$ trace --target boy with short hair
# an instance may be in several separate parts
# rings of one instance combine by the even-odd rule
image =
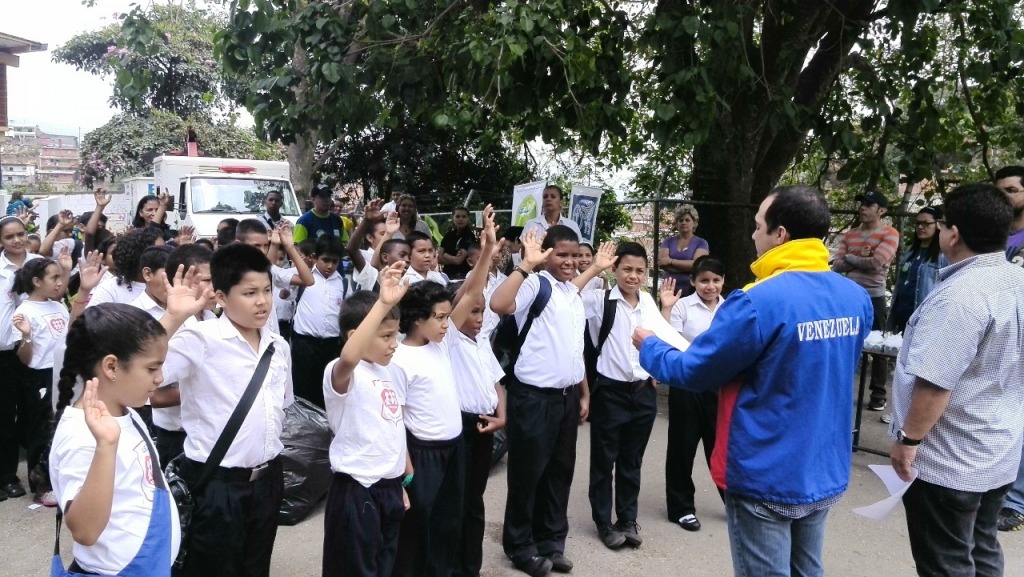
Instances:
[[[274,256],[279,245],[294,265],[294,272],[272,263],[270,269],[274,290],[293,290],[292,287],[309,287],[315,282],[309,266],[295,246],[290,227],[286,224],[270,233],[261,219],[250,218],[238,223],[236,237],[237,242],[258,248],[262,252],[269,257]],[[268,322],[268,326],[274,333],[281,334],[275,304],[271,301],[271,317]]]
[[[488,277],[483,291],[484,301],[483,324],[480,331],[480,338],[489,341],[491,335],[500,320],[499,316],[491,310],[490,305],[491,297],[496,288],[502,284],[507,277],[498,267],[501,263],[504,255],[504,247],[508,244],[507,239],[502,238],[492,251],[491,262],[487,273]],[[473,244],[468,247],[467,262],[474,270],[478,259],[483,255],[479,244]],[[473,274],[472,269],[466,279]]]
[[[293,319],[292,352],[292,376],[296,395],[323,408],[324,404],[322,385],[324,367],[335,357],[341,346],[339,320],[338,316],[348,292],[348,282],[339,272],[338,267],[343,255],[343,248],[339,240],[332,236],[324,235],[317,238],[313,271],[315,281],[312,286],[300,288],[296,297],[296,307]]]
[[[383,203],[382,199],[373,199],[366,205],[363,216],[345,247],[352,264],[352,280],[362,290],[371,290],[377,281],[378,270],[372,265],[375,252],[383,242],[391,238],[393,234],[397,229],[397,220],[394,232],[389,235],[385,220],[380,208]],[[364,249],[364,245],[369,248]]]
[[[433,239],[421,232],[415,231],[405,236],[410,248],[409,267],[405,273],[414,284],[422,281],[427,280],[443,285],[447,284],[445,278],[435,270],[436,266],[437,251]]]
[[[571,281],[575,275],[579,240],[575,232],[561,224],[549,227],[542,243],[535,231],[528,232],[523,239],[525,254],[522,262],[491,296],[491,310],[500,315],[515,313],[517,324],[521,327],[544,282],[550,284],[550,300],[534,321],[522,347],[507,388],[509,454],[508,459],[508,488],[503,535],[503,549],[517,568],[534,577],[545,575],[552,569],[569,572],[573,564],[563,555],[568,531],[567,506],[575,464],[577,429],[589,413],[590,396],[584,368],[583,351],[585,312],[578,288]],[[543,267],[539,274],[533,274],[533,269]]]
[[[399,315],[395,306],[407,291],[409,282],[402,280],[405,264],[395,264],[384,271],[380,295],[362,291],[352,295],[341,312],[339,321],[343,344],[339,358],[328,364],[323,373],[322,389],[329,423],[334,436],[329,451],[333,478],[325,509],[323,560],[323,577],[390,577],[394,565],[401,521],[410,504],[405,488],[414,478],[406,447],[406,432],[403,421],[404,396],[395,384],[394,371],[390,364],[398,342]]]
[[[194,487],[213,448],[251,380],[262,357],[268,354],[269,368],[250,411],[245,416],[241,428],[206,486],[193,493],[195,501],[188,554],[181,575],[185,577],[243,575],[268,577],[278,522],[278,513],[283,492],[283,472],[279,457],[285,408],[293,403],[289,345],[267,327],[272,305],[270,262],[260,250],[237,242],[218,250],[211,258],[212,285],[224,314],[218,319],[183,328],[170,339],[166,360],[162,368],[165,381],[180,383],[182,421],[187,434],[181,473]]]

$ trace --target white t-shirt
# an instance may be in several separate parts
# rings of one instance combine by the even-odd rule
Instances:
[[[54,367],[54,356],[57,344],[65,339],[70,321],[68,310],[60,303],[48,300],[44,301],[25,300],[15,311],[14,315],[23,314],[27,318],[31,326],[32,356],[28,365],[31,369],[47,369]],[[12,337],[19,341],[22,335],[11,323],[9,330],[13,333]]]
[[[128,415],[116,417],[121,429],[116,454],[113,501],[109,521],[95,544],[89,547],[75,542],[72,549],[75,560],[86,571],[103,574],[117,574],[134,558],[142,544],[151,518],[155,488],[154,463],[159,467],[158,456],[149,452],[146,442],[130,421],[133,417],[144,431],[145,426],[135,412],[128,408]],[[55,432],[49,461],[51,482],[60,507],[67,513],[67,503],[74,500],[82,488],[90,469],[95,451],[95,439],[89,430],[82,410],[69,405],[65,410]],[[170,560],[176,557],[180,541],[180,531],[176,506],[173,498],[169,498],[171,526],[171,543]]]
[[[451,361],[462,412],[491,415],[496,409],[499,401],[495,386],[505,374],[494,355],[488,340],[479,334],[475,340],[457,330],[450,347]]]
[[[90,298],[86,308],[105,303],[115,303],[130,304],[141,294],[145,291],[146,283],[133,281],[120,285],[117,282],[117,277],[112,276],[102,280],[98,286],[94,288],[90,294]]]
[[[370,264],[372,260],[374,253],[372,249],[366,250],[360,249],[365,261],[364,267],[360,270],[353,270],[352,279],[357,286],[358,290],[372,290],[378,279],[379,271]]]
[[[339,359],[334,359],[325,367],[323,388],[327,417],[334,437],[330,446],[329,453],[332,471],[348,474],[366,488],[383,479],[392,479],[403,475],[406,467],[406,434],[403,418],[404,399],[394,384],[393,369],[362,360],[354,369],[347,393],[343,395],[336,393],[331,382],[331,374]]]
[[[420,440],[433,441],[442,441],[456,438],[462,432],[461,411],[449,351],[457,330],[451,322],[448,331],[441,343],[428,343],[422,346],[410,346],[400,342],[392,359],[396,388],[405,401],[404,422],[410,433]]]
[[[272,289],[274,302],[273,306],[276,311],[276,315],[279,322],[284,321],[291,321],[294,315],[295,309],[295,301],[298,287],[290,286],[280,287],[276,278]],[[288,273],[295,274],[295,268],[280,269]],[[282,291],[287,291],[288,297],[282,299],[280,295]]]
[[[14,334],[5,328],[11,326],[14,311],[25,296],[13,293],[13,287],[16,274],[20,267],[9,261],[5,253],[0,252],[0,350],[6,351],[13,349],[14,345],[20,338],[20,333]],[[25,262],[42,257],[31,253],[26,253]]]
[[[695,338],[709,328],[715,314],[719,309],[724,299],[719,295],[717,304],[714,311],[710,310],[696,292],[679,300],[673,307],[670,317],[670,325],[688,341],[692,342]]]

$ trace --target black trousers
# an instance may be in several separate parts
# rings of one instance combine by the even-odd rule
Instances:
[[[52,396],[53,382],[53,369],[36,369],[26,368],[27,389],[24,399],[25,411],[19,410],[19,420],[24,415],[26,420],[23,424],[19,421],[19,428],[24,427],[25,439],[23,443],[26,448],[26,461],[30,491],[50,490],[48,467],[44,467],[32,474],[44,456],[44,452],[48,449],[53,421]],[[45,391],[41,399],[39,391]]]
[[[334,473],[326,504],[324,522],[323,566],[322,577],[390,577],[393,571],[398,544],[401,521],[405,514],[401,484],[402,478],[382,479],[367,488],[346,473]]]
[[[17,471],[21,447],[26,446],[31,436],[30,428],[34,421],[35,415],[33,399],[38,400],[38,393],[32,394],[32,389],[27,376],[27,368],[17,357],[15,350],[0,351],[0,428],[0,483],[6,483],[17,480]]]
[[[172,431],[164,429],[154,425],[156,435],[155,445],[157,450],[161,465],[164,466],[176,457],[184,452],[183,447],[187,434],[183,431]]]
[[[452,440],[442,441],[423,441],[409,434],[407,438],[408,452],[414,468],[414,479],[407,489],[411,506],[401,523],[396,565],[394,575],[401,577],[448,577],[453,574],[461,537],[464,484],[463,448],[461,435]]]
[[[278,526],[278,514],[283,493],[283,472],[280,458],[276,458],[269,463],[270,471],[262,478],[253,482],[212,478],[199,494],[194,494],[195,504],[188,539],[188,551],[180,577],[269,577],[272,554]],[[195,484],[201,472],[201,464],[186,460],[182,472],[188,482]]]
[[[462,577],[478,577],[482,566],[482,545],[485,529],[485,509],[483,496],[486,489],[492,456],[494,433],[481,434],[476,426],[480,421],[477,414],[462,412],[465,468],[462,534],[462,542],[459,560],[455,568],[455,575]]]
[[[675,522],[684,516],[695,513],[695,485],[692,478],[694,461],[699,443],[703,443],[704,457],[709,466],[715,443],[718,397],[715,391],[697,393],[670,386],[669,393],[669,422],[665,472],[667,513],[669,520]]]
[[[982,493],[960,491],[925,482],[917,478],[903,496],[912,553],[920,577],[1001,577],[1004,573],[1004,558],[998,539],[998,515],[1005,495],[1012,485],[1007,485]]]
[[[292,334],[291,352],[293,385],[294,395],[307,400],[322,408],[325,406],[323,391],[324,370],[328,363],[339,356],[341,344],[340,338],[320,338],[304,335],[296,332]]]
[[[548,556],[558,552],[563,554],[568,531],[567,508],[576,460],[576,443],[579,425],[579,387],[574,386],[564,390],[536,388],[511,379],[507,391],[507,431],[509,446],[507,467],[508,485],[502,542],[505,554],[518,564],[536,555]]]
[[[657,392],[649,380],[632,383],[615,381],[598,374],[593,387],[590,406],[591,456],[589,494],[593,520],[599,528],[611,523],[611,515],[614,477],[615,512],[618,521],[625,522],[636,521],[640,488],[642,462],[657,413]]]
[[[885,401],[887,397],[886,388],[888,377],[888,360],[884,355],[869,355],[871,368],[869,387],[870,391],[870,399]],[[870,298],[873,309],[873,319],[872,330],[882,330],[886,323],[887,309],[884,296]],[[867,367],[861,367],[861,370],[867,370]]]

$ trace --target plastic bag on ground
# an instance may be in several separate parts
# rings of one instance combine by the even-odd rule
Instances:
[[[332,480],[329,456],[331,435],[325,411],[312,403],[296,397],[294,403],[286,409],[282,437],[284,448],[280,455],[284,473],[284,492],[278,519],[280,525],[294,525],[302,521],[326,495]]]

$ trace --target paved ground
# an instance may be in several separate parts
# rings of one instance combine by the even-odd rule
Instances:
[[[581,429],[576,474],[569,511],[571,528],[565,554],[577,564],[573,575],[612,577],[723,576],[732,574],[724,510],[703,463],[695,468],[698,513],[704,526],[699,533],[687,533],[665,519],[663,473],[667,419],[663,409],[656,423],[645,461],[639,523],[642,527],[643,547],[637,550],[608,551],[600,543],[590,517],[587,495],[589,427]],[[850,487],[843,501],[831,511],[824,556],[827,576],[884,575],[888,577],[911,577],[915,575],[902,508],[881,523],[853,515],[851,508],[872,503],[886,496],[882,485],[866,466],[872,463],[887,463],[887,459],[864,453],[854,454]],[[26,498],[0,502],[0,577],[47,576],[53,540],[53,510],[29,510]],[[297,527],[281,527],[274,554],[273,576],[320,576],[322,545],[322,507]],[[484,577],[519,575],[501,553],[500,538],[505,492],[505,470],[503,462],[494,469],[488,490],[488,529],[484,545]],[[1006,576],[1024,576],[1024,533],[1000,534],[1006,557]],[[884,450],[890,445],[884,437],[885,426],[878,421],[879,413],[865,413],[863,445]],[[70,538],[66,530],[63,536],[65,561],[69,561]]]

